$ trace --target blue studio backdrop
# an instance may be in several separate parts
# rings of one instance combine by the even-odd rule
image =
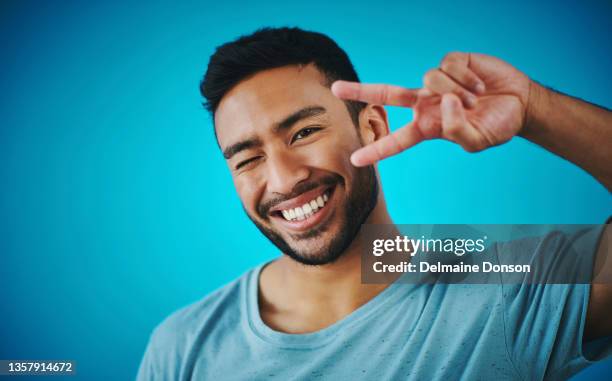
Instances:
[[[150,332],[168,314],[232,280],[250,268],[279,254],[243,214],[225,163],[215,143],[211,120],[202,107],[198,86],[215,46],[264,26],[296,26],[329,34],[347,51],[363,81],[419,87],[424,73],[437,65],[446,52],[457,50],[487,53],[505,59],[543,84],[607,107],[612,107],[611,2],[573,1],[551,2],[425,1],[370,2],[315,0],[298,2],[42,1],[1,1],[0,6],[0,180],[0,359],[76,359],[79,380],[133,380]],[[446,141],[428,141],[379,164],[386,197],[395,223],[603,223],[612,210],[611,194],[584,171],[528,142],[517,137],[508,144],[476,154],[470,154]],[[601,379],[612,371],[612,360],[595,365],[577,376],[577,380]],[[411,110],[389,108],[391,125],[397,128],[411,119]]]

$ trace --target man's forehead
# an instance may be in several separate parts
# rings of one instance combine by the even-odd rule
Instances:
[[[238,84],[223,97],[215,114],[215,124],[217,131],[217,135],[222,146],[224,140],[230,137],[253,133],[257,130],[268,128],[278,122],[289,114],[304,107],[316,104],[324,104],[329,102],[333,95],[325,83],[325,78],[313,65],[301,66],[294,65],[263,71]]]

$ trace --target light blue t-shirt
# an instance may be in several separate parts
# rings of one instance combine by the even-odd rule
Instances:
[[[261,319],[258,306],[258,285],[259,275],[264,265],[260,265],[233,282],[207,296],[202,300],[176,312],[161,323],[152,334],[138,373],[138,380],[449,380],[517,380],[566,379],[591,363],[612,354],[612,341],[608,338],[582,345],[582,340],[590,289],[588,284],[563,285],[559,284],[534,285],[518,284],[409,284],[394,282],[367,303],[343,319],[322,330],[307,334],[287,334],[272,330]],[[560,248],[559,240],[539,239],[527,245],[523,242],[519,247],[533,256],[550,249],[549,244]],[[592,253],[599,233],[589,232],[578,238],[584,240]],[[593,261],[587,254],[584,260]]]

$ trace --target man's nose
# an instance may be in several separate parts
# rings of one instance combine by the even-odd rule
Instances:
[[[310,171],[306,165],[300,160],[294,156],[288,154],[278,153],[273,155],[269,155],[266,161],[267,171],[267,187],[269,192],[286,195],[291,193],[295,186],[300,182],[307,179],[310,175]]]

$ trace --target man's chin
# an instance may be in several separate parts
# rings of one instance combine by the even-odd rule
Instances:
[[[308,252],[294,250],[290,250],[283,253],[293,260],[301,264],[309,266],[320,266],[329,264],[335,262],[341,255],[341,253],[335,254],[329,251],[313,252],[312,251]]]
[[[340,253],[334,253],[333,247],[333,239],[324,236],[328,235],[324,233],[319,233],[305,238],[303,237],[299,239],[291,238],[284,240],[285,246],[283,250],[283,253],[297,262],[307,265],[322,265],[333,262],[338,258]]]

